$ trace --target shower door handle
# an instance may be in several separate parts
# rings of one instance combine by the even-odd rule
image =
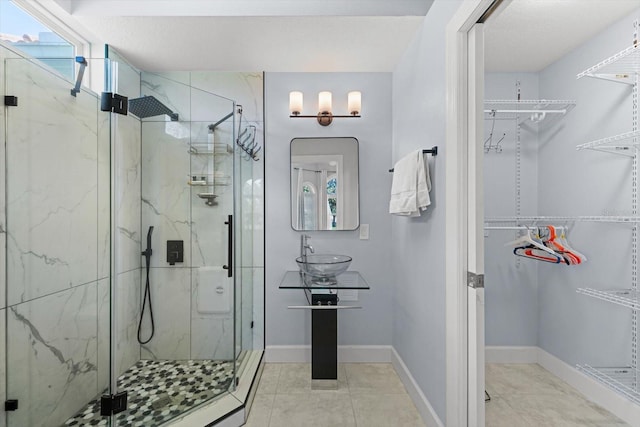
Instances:
[[[233,215],[228,215],[228,219],[225,223],[228,227],[228,265],[223,265],[223,269],[226,269],[228,273],[228,277],[233,277]]]

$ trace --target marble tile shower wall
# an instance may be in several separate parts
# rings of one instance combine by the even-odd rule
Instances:
[[[142,348],[142,358],[169,359],[203,358],[228,359],[233,358],[233,313],[231,303],[226,312],[203,307],[197,300],[208,291],[201,283],[200,273],[218,275],[223,283],[227,280],[221,267],[227,259],[226,216],[233,213],[233,193],[231,188],[217,187],[217,206],[208,206],[197,195],[201,190],[186,184],[190,177],[222,172],[226,175],[233,175],[232,156],[216,157],[189,155],[190,143],[207,142],[207,126],[230,113],[233,107],[232,98],[244,106],[243,125],[252,124],[257,127],[258,142],[262,145],[262,74],[202,72],[198,73],[142,73],[142,94],[154,96],[180,115],[180,123],[142,120],[142,230],[154,225],[154,254],[150,278],[153,285],[156,328],[156,338]],[[243,301],[255,300],[254,291],[262,285],[252,286],[253,276],[262,277],[254,269],[262,270],[263,253],[254,254],[254,249],[262,240],[262,231],[253,225],[262,227],[261,212],[261,196],[262,162],[252,162],[253,171],[247,172],[244,164],[241,187],[243,213],[238,231],[242,233],[242,252],[236,272],[243,276]],[[166,240],[184,240],[184,263],[170,267],[166,260]],[[229,120],[215,129],[215,140],[232,145],[233,121]],[[243,321],[248,322],[255,316],[252,304],[243,304]],[[259,337],[244,338],[243,348],[254,348],[254,340],[262,347],[261,332]],[[226,293],[232,297],[231,282],[227,281]],[[209,93],[221,94],[229,100],[213,96]],[[258,308],[259,324],[263,317]],[[256,325],[254,331],[262,330],[261,325]]]
[[[101,391],[106,368],[98,356],[103,344],[99,338],[105,316],[99,316],[108,279],[108,263],[103,263],[108,235],[108,146],[109,138],[108,115],[98,113],[98,97],[85,92],[71,98],[69,81],[22,58],[7,47],[0,45],[0,73],[5,79],[0,95],[19,96],[19,107],[0,108],[0,126],[4,126],[4,114],[8,114],[8,129],[0,128],[0,135],[6,135],[7,159],[0,158],[0,173],[8,179],[0,188],[0,203],[4,204],[6,191],[7,206],[0,206],[0,284],[0,401],[9,398],[20,400],[19,410],[8,414],[9,424],[34,426],[60,424],[86,403],[87,396],[94,396]],[[5,416],[0,418],[0,427],[5,423]],[[8,300],[4,300],[6,283]],[[8,250],[5,258],[5,236]],[[102,197],[106,188],[107,198]]]

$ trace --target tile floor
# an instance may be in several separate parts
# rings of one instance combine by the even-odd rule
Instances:
[[[627,424],[597,405],[587,400],[576,390],[537,364],[486,364],[486,388],[492,399],[486,403],[486,427],[538,427],[542,426],[565,427],[575,427],[596,426],[600,427],[627,426]]]
[[[115,416],[118,426],[148,427],[161,425],[173,418],[227,391],[234,378],[232,362],[204,360],[163,361],[141,360],[118,378],[118,390],[126,390],[128,394],[127,410]],[[87,405],[73,417],[66,421],[64,426],[108,426],[108,419],[100,415],[100,398],[98,397]]]
[[[412,401],[391,364],[338,364],[338,390],[311,390],[311,371],[310,364],[266,364],[248,420],[244,427],[420,427],[425,427]]]

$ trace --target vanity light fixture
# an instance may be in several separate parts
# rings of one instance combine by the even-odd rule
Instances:
[[[332,93],[328,91],[319,92],[318,97],[318,109],[319,111],[317,115],[302,115],[303,103],[303,93],[299,91],[292,91],[289,95],[289,100],[290,118],[316,118],[321,126],[327,126],[331,124],[334,118],[360,118],[361,106],[361,92],[357,91],[348,92],[348,109],[349,115],[333,115],[332,110]]]

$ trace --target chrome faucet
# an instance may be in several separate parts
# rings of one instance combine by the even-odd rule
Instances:
[[[305,261],[306,261],[307,254],[307,250],[312,253],[314,253],[314,248],[310,245],[308,244],[307,240],[311,238],[311,236],[304,234],[301,235],[300,246],[300,256],[304,262]]]

